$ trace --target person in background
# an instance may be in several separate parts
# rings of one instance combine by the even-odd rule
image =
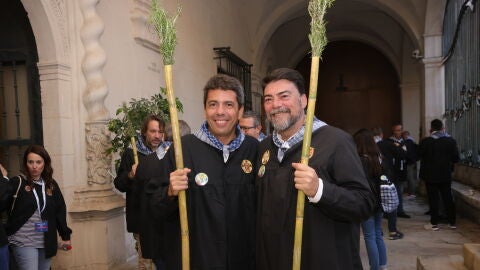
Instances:
[[[134,156],[133,151],[130,147],[125,149],[122,155],[120,164],[114,182],[115,187],[121,192],[126,192],[126,215],[127,231],[133,233],[133,236],[136,241],[136,247],[138,255],[138,269],[146,269],[151,265],[151,261],[142,257],[142,252],[139,235],[141,223],[141,195],[144,189],[144,182],[136,179],[136,172],[138,164],[134,164]],[[153,115],[149,115],[145,119],[142,126],[141,133],[137,137],[136,145],[139,163],[143,162],[147,155],[161,151],[168,146],[163,143],[165,122],[157,116]]]
[[[391,143],[383,139],[383,131],[381,127],[376,127],[371,130],[374,136],[374,140],[379,148],[382,155],[382,167],[388,178],[389,179],[394,179],[394,174],[392,168],[392,162],[391,164],[393,158],[391,152]],[[393,210],[395,211],[388,213],[384,213],[388,221],[389,240],[397,240],[403,238],[404,234],[397,229],[397,210]]]
[[[380,194],[380,177],[383,172],[381,164],[381,154],[373,138],[373,133],[366,129],[361,129],[355,133],[353,137],[356,144],[358,153],[371,188],[375,195],[376,201],[375,209],[373,215],[361,223],[363,233],[371,270],[375,270],[386,269],[387,261],[387,254],[385,244],[383,240],[382,225],[383,210],[382,210]]]
[[[67,226],[66,215],[66,205],[58,183],[52,178],[53,170],[48,152],[41,145],[33,145],[26,148],[23,158],[23,170],[24,174],[10,179],[10,196],[11,200],[7,209],[12,209],[6,227],[6,231],[19,270],[49,270],[52,257],[56,255],[58,247],[57,231],[61,238],[60,246],[71,247],[70,237],[72,230]],[[18,197],[13,197],[18,187]]]
[[[3,220],[1,220],[0,223],[0,270],[9,270],[9,260],[8,239],[5,232]],[[8,196],[9,192],[8,177],[8,173],[6,169],[0,164],[0,212],[4,212],[7,208],[7,203],[9,198]]]
[[[411,136],[409,131],[402,131],[402,137],[404,142],[407,149],[407,175],[406,175],[408,187],[407,190],[409,197],[414,198],[416,197],[418,186],[417,163],[417,150],[418,146],[412,136]]]
[[[146,192],[142,192],[140,200],[141,218],[141,224],[139,231],[140,244],[142,252],[142,256],[153,261],[157,270],[167,270],[163,258],[161,242],[162,243],[161,235],[163,223],[161,218],[158,218],[155,214],[157,211],[152,210],[148,202],[148,198]],[[163,171],[164,165],[163,159],[173,140],[171,123],[167,122],[165,126],[165,140],[163,144],[166,147],[159,147],[157,151],[145,157],[143,162],[139,163],[136,172],[136,180],[144,183],[145,190],[153,188],[149,180],[156,177],[161,177]],[[183,120],[179,120],[179,127],[180,135],[183,136],[191,133],[190,126]]]
[[[180,135],[181,137],[188,134],[191,134],[191,129],[187,122],[183,120],[178,120],[179,126]],[[173,137],[171,123],[169,122],[167,122],[165,126],[165,141],[172,142],[173,142]]]
[[[399,200],[399,204],[397,210],[397,216],[401,218],[411,218],[405,211],[403,205],[403,196],[404,186],[407,179],[407,147],[402,137],[403,127],[401,124],[396,124],[392,126],[392,136],[386,140],[389,144],[391,161],[393,172],[394,173],[393,182],[397,190]]]
[[[449,228],[456,229],[456,216],[455,205],[453,200],[451,187],[452,181],[452,173],[454,166],[459,160],[459,155],[456,141],[445,132],[442,121],[438,119],[431,120],[431,135],[421,140],[418,150],[418,155],[421,161],[420,176],[425,182],[426,186],[431,215],[430,224],[429,228],[435,231],[439,230],[438,224],[439,222],[439,193],[443,202],[449,224]]]
[[[266,136],[262,132],[262,126],[260,122],[260,118],[258,114],[256,112],[252,111],[246,111],[242,116],[239,121],[240,128],[244,134],[251,136],[255,138],[260,141],[262,141]]]

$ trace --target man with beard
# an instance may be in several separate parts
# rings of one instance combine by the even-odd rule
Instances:
[[[204,111],[206,120],[195,134],[182,136],[182,144],[184,169],[176,169],[174,150],[172,146],[164,159],[164,176],[150,179],[147,194],[150,198],[151,209],[156,217],[163,221],[162,247],[167,269],[172,270],[181,269],[181,247],[179,213],[177,196],[180,190],[185,190],[188,216],[191,269],[244,270],[255,270],[254,259],[255,251],[255,191],[254,187],[255,173],[254,163],[257,157],[258,141],[252,137],[243,135],[237,122],[243,113],[244,88],[236,78],[219,74],[211,78],[204,88]]]
[[[138,164],[134,163],[133,149],[127,148],[122,155],[121,160],[114,183],[115,187],[121,192],[126,192],[126,215],[127,231],[132,233],[136,241],[136,248],[138,252],[138,269],[146,269],[150,267],[151,261],[143,258],[141,248],[139,234],[141,226],[141,198],[144,188],[144,179],[137,179],[136,174]],[[137,138],[137,147],[139,163],[143,163],[147,156],[156,152],[164,152],[168,144],[163,144],[165,122],[156,116],[150,114],[144,121],[142,126],[141,133]]]
[[[310,270],[322,268],[331,270],[340,269],[345,270],[362,268],[359,252],[359,223],[371,215],[375,204],[375,200],[366,178],[353,141],[350,135],[315,118],[313,124],[309,166],[299,163],[305,126],[305,108],[307,104],[304,79],[301,74],[294,70],[283,68],[272,71],[263,81],[264,93],[264,108],[268,119],[274,127],[273,134],[261,142],[257,164],[258,169],[256,182],[257,192],[257,226],[256,265],[258,270],[286,270],[292,268],[292,261],[297,191],[301,189],[308,198],[305,208],[302,250],[301,269]]]

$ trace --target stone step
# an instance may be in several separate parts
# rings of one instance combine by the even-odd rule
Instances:
[[[462,255],[448,255],[444,256],[432,255],[428,255],[424,256],[417,256],[417,270],[468,270],[464,264],[464,260]]]
[[[470,244],[464,244],[463,249],[463,251],[464,263],[468,270],[480,270],[480,244],[474,244],[468,243]]]

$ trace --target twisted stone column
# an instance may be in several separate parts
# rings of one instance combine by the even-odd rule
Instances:
[[[110,145],[110,134],[107,127],[107,122],[109,118],[109,114],[108,110],[105,106],[104,101],[108,94],[108,87],[102,72],[107,60],[106,54],[100,43],[100,38],[104,30],[104,24],[95,9],[100,0],[80,0],[79,3],[84,20],[80,32],[81,40],[85,48],[85,54],[82,60],[82,69],[86,82],[86,87],[83,94],[83,103],[86,109],[88,116],[85,126],[87,170],[87,186],[76,190],[74,196],[74,201],[71,209],[74,216],[80,219],[84,218],[83,213],[88,212],[90,217],[93,212],[97,215],[104,215],[100,211],[109,211],[113,210],[121,214],[121,210],[124,205],[124,200],[113,192],[111,183],[112,179],[111,175],[108,173],[111,168],[111,155],[107,154],[106,150]]]

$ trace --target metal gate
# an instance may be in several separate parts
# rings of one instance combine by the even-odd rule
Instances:
[[[480,167],[480,9],[480,1],[462,0],[448,0],[446,7],[443,28],[443,51],[445,67],[445,105],[446,111],[444,115],[447,126],[447,130],[457,141],[460,152],[462,162],[470,166]]]

